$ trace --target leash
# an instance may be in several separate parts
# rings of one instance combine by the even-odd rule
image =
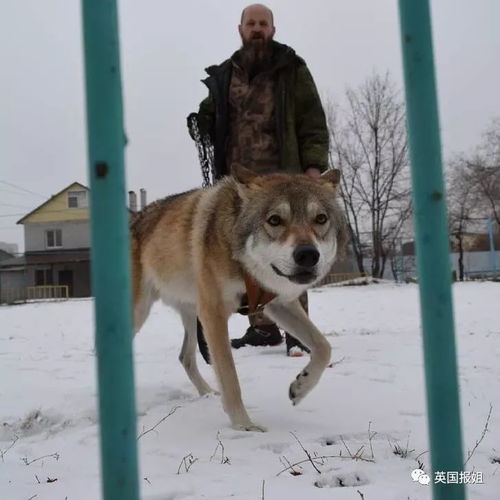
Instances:
[[[193,112],[187,118],[187,123],[189,134],[196,144],[203,180],[202,187],[207,187],[213,185],[215,181],[215,174],[214,167],[215,169],[214,156],[214,147],[208,135],[202,136],[199,127],[198,118],[198,114]]]
[[[196,144],[203,180],[202,187],[208,187],[214,184],[216,180],[214,154],[214,147],[208,135],[202,135],[199,128],[198,117],[198,113],[191,113],[187,118],[187,123],[189,134]],[[256,316],[262,313],[265,306],[277,295],[264,289],[245,271],[244,278],[247,294],[247,304],[242,304],[238,310],[239,313],[250,316]],[[211,364],[208,348],[201,324],[197,317],[197,338],[200,351],[207,364]],[[267,332],[259,331],[264,334]]]

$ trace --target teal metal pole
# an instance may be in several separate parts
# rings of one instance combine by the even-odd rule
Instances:
[[[442,167],[429,4],[428,0],[399,0],[399,7],[407,109],[413,192],[414,216],[423,336],[426,385],[432,473],[441,472],[459,472],[463,470],[463,459],[452,301],[451,288],[451,276],[445,190]],[[463,484],[448,484],[434,481],[435,476],[431,476],[434,500],[464,500],[465,488]]]
[[[116,0],[82,0],[85,63],[89,173],[91,192],[91,231],[92,287],[95,300],[95,315],[101,449],[102,497],[107,500],[137,500],[139,496],[137,458],[135,401],[132,350],[132,329],[129,240],[124,167],[124,138],[119,49],[118,24]]]

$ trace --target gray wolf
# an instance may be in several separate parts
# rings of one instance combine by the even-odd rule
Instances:
[[[252,422],[243,404],[228,334],[228,318],[237,309],[246,290],[245,279],[249,277],[267,292],[275,296],[264,308],[265,314],[310,349],[310,361],[290,385],[289,396],[293,404],[300,402],[318,382],[330,359],[330,344],[308,318],[297,299],[301,294],[324,277],[345,245],[346,235],[344,217],[335,199],[341,172],[330,169],[317,180],[307,176],[279,173],[260,176],[242,167],[236,167],[232,177],[226,177],[214,186],[172,196],[147,206],[131,223],[133,278],[134,330],[139,331],[155,301],[159,299],[179,312],[184,326],[184,339],[179,358],[188,376],[201,396],[213,391],[198,370],[196,362],[196,322],[198,316],[203,326],[214,369],[219,383],[223,406],[234,429],[264,431],[263,427]]]

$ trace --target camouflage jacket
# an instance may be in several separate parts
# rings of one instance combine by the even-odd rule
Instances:
[[[315,84],[305,62],[290,47],[273,41],[274,65],[272,72],[276,79],[274,87],[275,105],[274,115],[279,154],[279,168],[286,171],[300,173],[310,166],[319,167],[322,171],[327,168],[329,139],[325,116]],[[236,54],[221,64],[207,68],[208,77],[203,81],[210,91],[208,97],[201,102],[198,115],[198,120],[201,132],[209,134],[214,145],[215,177],[219,178],[229,173],[226,164],[229,130],[229,94],[232,74],[234,66],[233,61]]]

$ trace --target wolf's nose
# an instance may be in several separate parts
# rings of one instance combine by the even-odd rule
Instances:
[[[308,244],[303,244],[298,246],[297,246],[293,253],[293,257],[296,263],[297,264],[302,267],[312,267],[316,265],[319,259],[320,255],[319,251],[317,250],[315,246]]]

